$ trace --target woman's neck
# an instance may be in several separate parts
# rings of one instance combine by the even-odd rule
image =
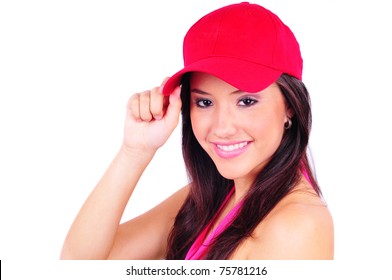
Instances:
[[[234,204],[236,204],[243,198],[244,198],[250,188],[253,181],[254,180],[252,180],[248,178],[243,178],[239,179],[236,179],[234,180],[235,192],[233,195]]]

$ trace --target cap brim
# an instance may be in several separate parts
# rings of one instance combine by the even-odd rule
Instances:
[[[251,93],[255,93],[264,89],[273,83],[282,75],[282,71],[251,62],[234,58],[222,57],[210,57],[188,65],[168,79],[163,88],[163,94],[167,96],[171,94],[178,85],[180,85],[182,76],[186,73],[191,72],[204,72],[213,75],[240,90]]]

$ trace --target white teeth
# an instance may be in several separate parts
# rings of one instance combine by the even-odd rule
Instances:
[[[217,145],[217,147],[223,151],[228,152],[229,152],[240,149],[244,147],[249,143],[247,142],[241,142],[243,143],[239,143],[232,145]]]

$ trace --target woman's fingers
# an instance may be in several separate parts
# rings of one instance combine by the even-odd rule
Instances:
[[[182,104],[180,95],[181,93],[181,89],[178,85],[168,98],[169,99],[168,106],[165,118],[170,122],[177,124],[178,122]]]
[[[153,119],[158,120],[162,119],[165,111],[165,104],[164,99],[167,97],[164,97],[158,86],[150,91],[146,91],[141,93],[134,94],[130,99],[128,103],[128,107],[130,110],[133,118],[138,121],[142,121],[149,122],[153,120]]]
[[[163,118],[165,108],[164,107],[164,97],[161,91],[161,89],[160,87],[156,87],[151,90],[150,97],[150,112],[153,118],[157,120],[159,120]]]
[[[149,122],[150,121],[154,118],[153,117],[151,113],[150,106],[151,99],[150,95],[150,91],[146,91],[148,92],[141,93],[139,96],[139,105],[140,119],[143,121]]]
[[[136,121],[140,121],[149,122],[153,120],[160,120],[167,114],[167,110],[171,111],[169,115],[173,114],[174,119],[178,115],[181,108],[181,101],[179,97],[180,93],[180,89],[178,86],[171,96],[163,96],[162,89],[168,78],[165,78],[160,87],[156,87],[150,90],[135,94],[131,97],[128,103],[128,107],[131,111],[131,115]]]
[[[139,105],[140,101],[139,100],[140,94],[138,93],[131,96],[128,101],[127,108],[130,113],[129,117],[131,117],[137,121],[141,121],[140,114]]]

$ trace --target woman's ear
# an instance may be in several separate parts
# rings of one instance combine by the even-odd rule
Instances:
[[[287,119],[292,119],[294,115],[294,112],[291,107],[286,106],[286,115]]]

